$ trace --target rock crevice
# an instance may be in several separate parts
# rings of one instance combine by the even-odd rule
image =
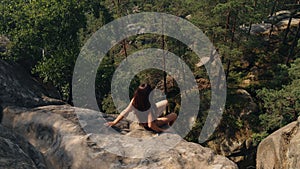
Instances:
[[[300,164],[300,152],[299,154],[300,146],[300,129],[299,131],[300,117],[298,120],[289,124],[278,130],[269,136],[260,143],[258,147],[257,156],[257,169],[290,169],[299,168]]]
[[[0,168],[8,168],[29,169],[33,169],[31,168],[40,169],[46,169],[46,165],[43,157],[42,154],[23,137],[19,135],[14,133],[10,130],[0,125],[0,159],[1,163],[0,164]]]

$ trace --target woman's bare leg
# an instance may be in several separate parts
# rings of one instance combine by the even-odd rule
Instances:
[[[156,123],[158,126],[162,126],[166,124],[170,125],[171,126],[177,118],[177,114],[175,113],[171,113],[169,114],[164,117],[160,117],[156,119]]]
[[[157,109],[156,112],[156,117],[157,117],[161,116],[164,111],[166,110],[166,105],[167,107],[168,101],[167,100],[164,100],[160,101],[155,104]]]

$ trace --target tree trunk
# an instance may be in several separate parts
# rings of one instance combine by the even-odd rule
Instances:
[[[270,16],[274,16],[272,15],[274,14],[276,9],[277,3],[278,0],[275,0],[272,7],[270,14]],[[274,22],[271,23],[271,28],[269,34],[269,42],[271,40],[271,36],[273,31],[274,26]]]
[[[294,12],[292,12],[289,18],[288,25],[287,24],[287,29],[285,30],[285,34],[283,40],[283,44],[286,44],[286,40],[289,32],[290,31],[290,27],[292,19],[294,15]]]
[[[72,88],[72,78],[69,83],[69,88],[68,101],[67,99],[68,105],[69,103],[72,107],[73,105],[73,101]]]
[[[163,51],[163,62],[164,75],[163,79],[164,83],[164,91],[166,98],[167,96],[167,78],[166,67],[166,63],[165,56]],[[164,32],[164,21],[162,18],[162,33],[161,37],[162,41],[161,46],[162,50],[164,51],[165,49],[165,36],[162,34],[164,34],[163,30]],[[166,107],[166,114],[168,114],[168,104]]]
[[[126,60],[127,60],[128,55],[126,45],[126,40],[125,38],[122,42],[124,52]]]
[[[252,27],[252,23],[250,21],[250,24],[247,34],[250,35]],[[247,39],[248,41],[248,36]]]
[[[247,34],[250,35],[252,27],[252,22],[250,21],[249,29],[248,30]],[[257,4],[257,0],[255,0],[253,6],[254,10],[256,10]],[[248,41],[248,36],[247,39]]]
[[[226,27],[225,28],[227,32],[229,32],[230,24],[230,19],[231,11],[229,11],[227,12],[226,23]],[[224,38],[224,42],[228,41],[227,40],[227,36],[225,34]]]
[[[235,16],[232,24],[231,35],[231,44],[233,44],[234,40],[235,33],[236,29],[236,18]]]
[[[229,59],[227,63],[226,74],[226,79],[227,81],[229,76],[230,70],[231,61]]]
[[[166,66],[166,62],[164,54],[164,51],[163,54],[163,62],[164,76],[164,92],[166,96],[167,94],[167,79]],[[162,49],[165,50],[165,44],[164,35],[161,36],[162,40]]]
[[[297,45],[299,39],[300,33],[300,22],[299,22],[296,34],[290,49],[286,63],[286,65],[288,65],[291,58],[294,53],[294,50]]]

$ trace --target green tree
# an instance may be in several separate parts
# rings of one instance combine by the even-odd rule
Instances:
[[[264,113],[260,114],[261,125],[265,131],[272,132],[277,129],[297,119],[299,115],[300,109],[300,88],[299,84],[300,80],[300,59],[296,59],[295,61],[288,70],[290,80],[292,81],[289,84],[282,86],[282,88],[278,90],[274,89],[270,89],[264,88],[258,92],[258,97],[263,101],[263,105]]]
[[[11,40],[10,53],[7,57],[23,64],[28,68],[34,70],[31,72],[38,74],[46,82],[52,82],[58,89],[61,94],[62,99],[67,101],[71,104],[72,100],[71,89],[72,70],[81,46],[80,40],[78,34],[80,29],[86,26],[86,13],[97,13],[93,7],[96,5],[95,1],[83,2],[85,1],[79,2],[75,0],[62,1],[52,0],[38,0],[40,1],[32,0],[25,1],[21,0],[13,1],[6,0],[2,0],[1,3],[6,10],[1,10],[3,23],[0,28],[2,33]]]

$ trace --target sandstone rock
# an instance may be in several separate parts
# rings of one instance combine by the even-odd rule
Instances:
[[[275,12],[272,16],[269,16],[267,22],[272,23],[276,23],[282,20],[287,19],[290,17],[291,13],[291,11],[286,10],[283,10]]]
[[[289,19],[285,19],[283,20],[282,20],[276,24],[276,26],[279,30],[283,30],[287,29],[289,21]],[[290,25],[290,27],[294,27],[298,26],[298,25],[300,21],[300,19],[298,18],[292,18]]]
[[[252,24],[251,27],[250,34],[256,35],[261,34],[265,34],[265,35],[269,33],[271,28],[271,24],[269,23],[263,23],[259,24]],[[248,27],[247,29],[249,29]]]
[[[7,46],[10,42],[8,38],[4,36],[0,36],[0,54],[6,52],[7,50]]]
[[[249,28],[250,30],[250,34],[255,35],[269,35],[272,28],[273,34],[277,34],[278,31],[282,31],[288,28],[289,19],[292,13],[290,12],[292,11],[284,10],[281,11],[275,12],[273,15],[268,17],[264,22],[251,25],[251,28],[248,27],[250,26],[241,25],[240,28],[245,31],[249,31]],[[299,17],[299,13],[295,14],[295,16],[294,14],[290,24],[290,27],[297,27],[300,21]],[[272,25],[273,23],[273,27]]]
[[[44,169],[46,168],[44,160],[41,154],[30,144],[22,137],[14,133],[8,129],[0,125],[0,168],[11,169]]]
[[[58,94],[54,91],[50,91],[45,89],[34,79],[28,74],[26,70],[22,69],[21,66],[14,63],[8,63],[0,59],[0,100],[2,100],[2,106],[17,106],[32,107],[44,105],[55,104],[65,104],[61,101],[53,98],[58,98]]]
[[[298,118],[298,121],[293,122],[276,131],[261,142],[258,147],[257,156],[257,169],[293,169],[300,168],[300,129],[299,131],[300,123],[300,118]]]
[[[187,20],[191,20],[192,19],[192,15],[190,14],[185,17]]]
[[[92,127],[100,129],[106,128],[94,113],[95,111],[77,108],[64,105],[60,106],[47,106],[30,109],[26,108],[9,107],[4,110],[3,123],[6,126],[21,134],[43,154],[48,168],[70,169],[94,169],[109,168],[113,169],[126,168],[133,168],[137,169],[150,168],[172,169],[191,168],[216,169],[236,169],[237,167],[233,162],[222,156],[216,155],[213,151],[198,144],[187,142],[181,139],[177,134],[169,133],[165,133],[158,135],[132,125],[130,130],[127,120],[122,123],[118,128],[118,134],[112,134],[98,133]],[[74,113],[75,110],[81,112],[86,115],[91,115],[90,123],[81,122],[84,126],[86,130],[82,130]],[[165,151],[153,151],[153,149],[162,149],[166,147]],[[151,144],[153,140],[158,140],[157,144]],[[110,116],[105,116],[106,119],[113,120]],[[87,133],[86,131],[93,131],[95,134]],[[140,158],[129,158],[135,155]],[[172,145],[173,142],[178,144]],[[110,152],[118,152],[118,154]]]
[[[35,165],[34,164],[31,159],[26,156],[22,150],[15,144],[9,140],[4,138],[0,137],[0,144],[1,150],[0,155],[1,159],[0,168],[13,169],[13,168],[24,169],[36,169]]]

